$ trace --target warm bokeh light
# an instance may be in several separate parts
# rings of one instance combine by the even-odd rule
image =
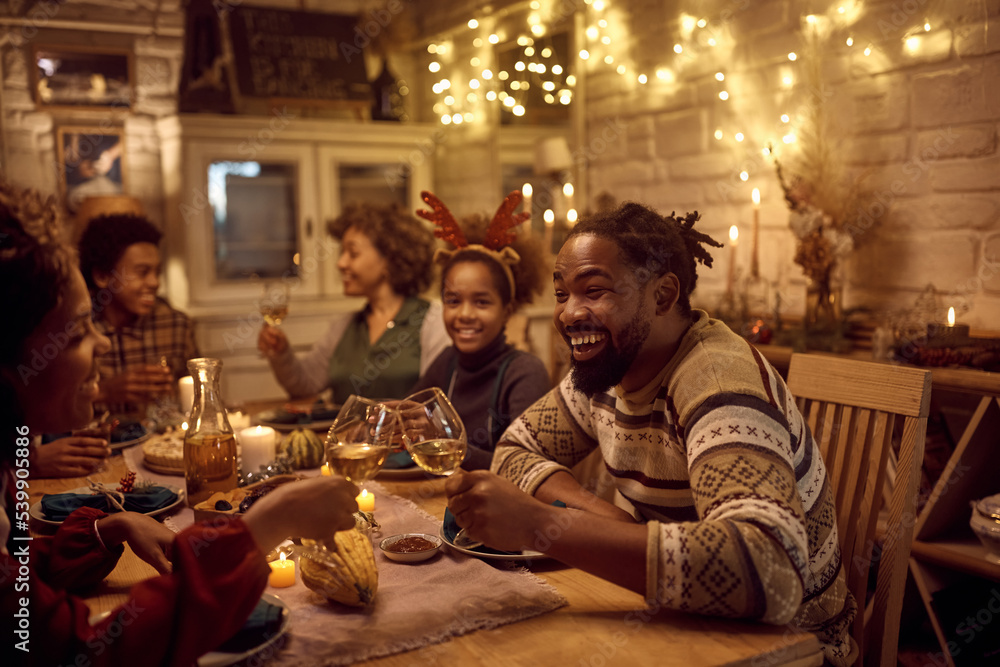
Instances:
[[[956,319],[955,311],[954,307],[949,307],[947,318],[948,326],[952,327],[955,325]]]
[[[729,234],[730,241],[732,244],[736,244],[738,240],[739,232],[738,228],[735,224],[730,227]]]
[[[755,206],[759,206],[761,200],[760,197],[760,193],[759,189],[755,187],[752,191],[752,201]]]

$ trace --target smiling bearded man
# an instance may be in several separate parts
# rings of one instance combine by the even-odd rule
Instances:
[[[502,551],[534,550],[644,595],[650,605],[709,615],[746,618],[810,630],[820,637],[828,663],[850,665],[858,649],[847,633],[858,607],[847,589],[830,486],[820,452],[782,378],[752,346],[721,322],[690,306],[698,261],[711,268],[712,258],[705,246],[721,246],[693,228],[699,215],[663,216],[639,204],[630,203],[580,222],[569,234],[554,264],[555,326],[572,351],[572,372],[510,425],[497,445],[490,472],[476,471],[454,476],[446,482],[449,509],[470,537]],[[596,450],[625,508],[608,503],[583,488],[570,471]]]

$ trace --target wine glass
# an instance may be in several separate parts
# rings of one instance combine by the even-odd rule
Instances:
[[[331,472],[358,484],[371,479],[381,468],[388,456],[394,435],[400,432],[399,413],[380,402],[352,394],[344,403],[328,432],[325,447],[327,464]]]
[[[279,326],[288,315],[289,305],[289,287],[286,282],[279,283],[264,283],[259,304],[260,313],[268,325]]]
[[[403,424],[406,449],[419,467],[432,474],[446,476],[454,474],[460,467],[464,459],[467,447],[466,430],[455,408],[440,388],[433,387],[416,393],[401,401],[397,407]],[[458,547],[474,548],[483,544],[467,536],[463,527],[458,531],[453,541]]]
[[[457,471],[464,459],[467,447],[466,430],[457,412],[441,388],[434,387],[412,394],[397,405],[403,423],[406,448],[417,465],[431,474],[447,476]]]

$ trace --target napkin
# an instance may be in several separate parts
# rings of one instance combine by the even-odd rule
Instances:
[[[241,629],[215,650],[219,652],[234,653],[243,653],[255,647],[259,646],[279,632],[282,624],[283,610],[281,606],[272,604],[262,598],[256,606]]]
[[[412,458],[408,452],[404,450],[389,455],[383,465],[383,469],[396,469],[412,467],[414,463]]]
[[[45,518],[51,521],[63,521],[70,514],[81,507],[91,507],[105,512],[112,511],[106,496],[102,494],[78,493],[45,494],[41,501],[41,508]],[[147,513],[166,507],[177,501],[178,495],[169,489],[161,486],[153,485],[147,493],[136,493],[132,492],[123,494],[124,498],[123,507],[128,511]]]

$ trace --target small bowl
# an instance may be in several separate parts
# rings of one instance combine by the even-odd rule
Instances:
[[[983,545],[987,552],[987,559],[1000,565],[1000,517],[1000,493],[971,503],[973,507],[972,515],[970,521],[970,526]]]
[[[427,560],[439,551],[443,543],[441,538],[429,534],[413,533],[403,533],[384,538],[379,544],[379,548],[388,559],[399,562],[417,562]],[[393,545],[407,538],[421,538],[433,546],[414,551],[393,551],[388,549]]]

